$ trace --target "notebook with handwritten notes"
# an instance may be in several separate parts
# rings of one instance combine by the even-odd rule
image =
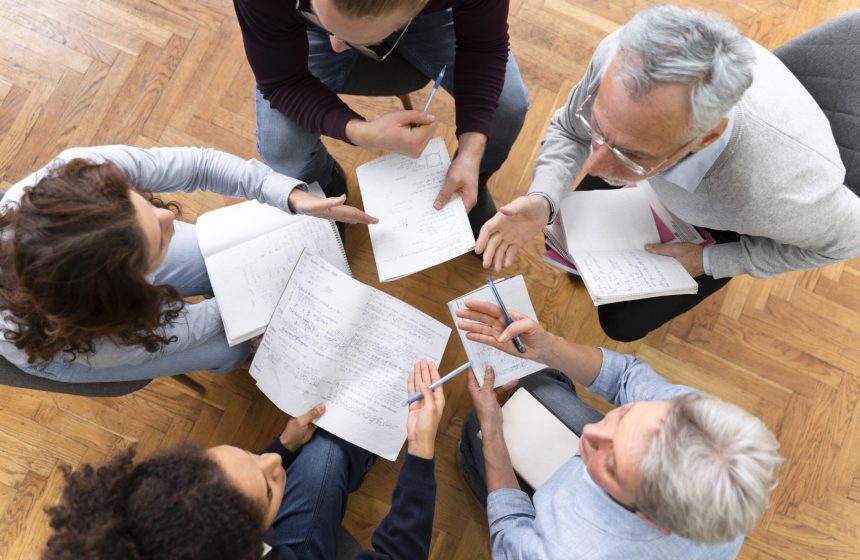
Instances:
[[[199,217],[197,223],[198,242],[221,315],[230,347],[251,338],[265,331],[286,284],[288,276],[303,250],[319,255],[345,273],[351,274],[344,250],[337,232],[334,222],[312,217],[288,214],[276,208],[253,201],[249,201],[208,212]]]
[[[653,297],[697,293],[698,284],[675,258],[647,253],[643,245],[650,243],[662,243],[667,239],[658,228],[658,222],[673,229],[670,239],[700,243],[706,242],[693,227],[672,216],[659,203],[650,187],[646,184],[635,187],[609,190],[577,191],[566,194],[560,206],[560,220],[547,232],[555,247],[562,246],[580,275],[594,304],[598,305]],[[656,205],[660,211],[653,210]]]
[[[390,281],[448,261],[473,249],[475,242],[462,199],[456,192],[442,209],[436,210],[432,205],[445,182],[447,171],[451,163],[444,140],[437,138],[432,140],[418,159],[398,154],[390,154],[366,163],[356,168],[365,211],[380,221],[368,227],[380,281]]]
[[[320,257],[305,252],[298,259],[249,370],[262,392],[280,409],[293,416],[301,415],[320,402],[325,403],[327,411],[315,424],[341,438],[391,461],[395,460],[405,440],[408,409],[400,405],[408,395],[406,382],[415,362],[423,358],[439,363],[450,335],[450,328],[403,302],[354,279]]]

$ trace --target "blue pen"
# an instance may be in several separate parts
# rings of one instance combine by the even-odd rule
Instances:
[[[506,324],[509,325],[513,323],[513,321],[508,312],[491,278],[487,278],[487,281],[503,314]],[[519,338],[519,336],[516,336],[512,339],[515,346],[520,353],[525,353],[526,349]]]
[[[472,362],[470,360],[464,364],[430,385],[429,388],[431,390],[435,389],[454,377],[472,366]],[[423,398],[423,394],[419,391],[412,395],[401,404],[401,407],[406,406]]]
[[[423,112],[427,112],[434,97],[440,86],[446,70],[447,65],[443,65],[443,67],[437,77],[434,84],[430,94],[427,100],[423,109]]]

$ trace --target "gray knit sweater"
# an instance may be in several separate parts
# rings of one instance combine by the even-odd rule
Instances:
[[[845,173],[828,121],[807,91],[772,53],[752,42],[756,58],[753,84],[733,110],[735,121],[729,143],[692,193],[658,175],[648,180],[663,203],[674,214],[692,224],[718,230],[734,231],[742,235],[739,242],[721,244],[709,250],[710,269],[716,279],[745,273],[758,277],[770,277],[786,271],[813,268],[838,262],[860,254],[860,199],[843,184]],[[590,139],[573,114],[590,90],[596,87],[615,50],[615,35],[610,35],[598,46],[582,81],[574,87],[566,104],[555,113],[537,159],[530,193],[542,193],[550,197],[556,209],[588,156]]]

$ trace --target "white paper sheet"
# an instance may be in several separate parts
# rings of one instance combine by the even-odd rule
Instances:
[[[483,384],[486,367],[493,366],[496,378],[494,386],[498,387],[513,379],[518,379],[545,368],[543,364],[511,355],[490,346],[468,340],[465,331],[456,329],[468,357],[473,363],[473,370],[479,382]],[[537,321],[537,317],[530,299],[523,276],[519,275],[511,278],[495,282],[499,294],[509,312],[516,311]],[[487,285],[449,302],[448,307],[455,325],[461,320],[456,315],[456,309],[465,309],[465,300],[475,300],[497,303],[488,285]]]
[[[502,408],[503,418],[503,434],[514,469],[531,487],[537,490],[565,463],[575,455],[578,449],[579,439],[572,431],[525,389],[520,389],[514,393]]]
[[[456,193],[442,210],[433,209],[433,203],[444,183],[450,160],[444,141],[438,138],[431,141],[421,156],[415,159],[397,154],[391,154],[364,164],[356,169],[365,210],[369,214],[379,218],[379,223],[368,226],[380,281],[388,281],[417,272],[447,261],[473,249],[475,245],[464,204]]]
[[[612,190],[575,192],[566,195],[562,202],[563,225],[567,250],[572,255],[578,252],[594,250],[606,251],[623,250],[643,250],[645,243],[659,243],[660,239],[648,201],[647,193],[638,187]]]
[[[407,396],[406,380],[415,362],[423,358],[440,363],[451,329],[403,302],[350,278],[322,259],[304,253],[294,270],[255,357],[250,371],[261,389],[276,406],[293,416],[302,414],[319,402],[326,403],[327,411],[317,422],[320,427],[348,441],[390,460],[395,460],[406,437],[407,408],[399,406]]]

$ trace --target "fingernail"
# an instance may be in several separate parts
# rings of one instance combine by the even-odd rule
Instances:
[[[501,342],[506,342],[508,338],[507,334],[503,334],[499,336],[498,340],[501,344]]]
[[[442,205],[440,201],[438,200],[436,200],[433,205],[436,210],[440,210],[442,207]]]

